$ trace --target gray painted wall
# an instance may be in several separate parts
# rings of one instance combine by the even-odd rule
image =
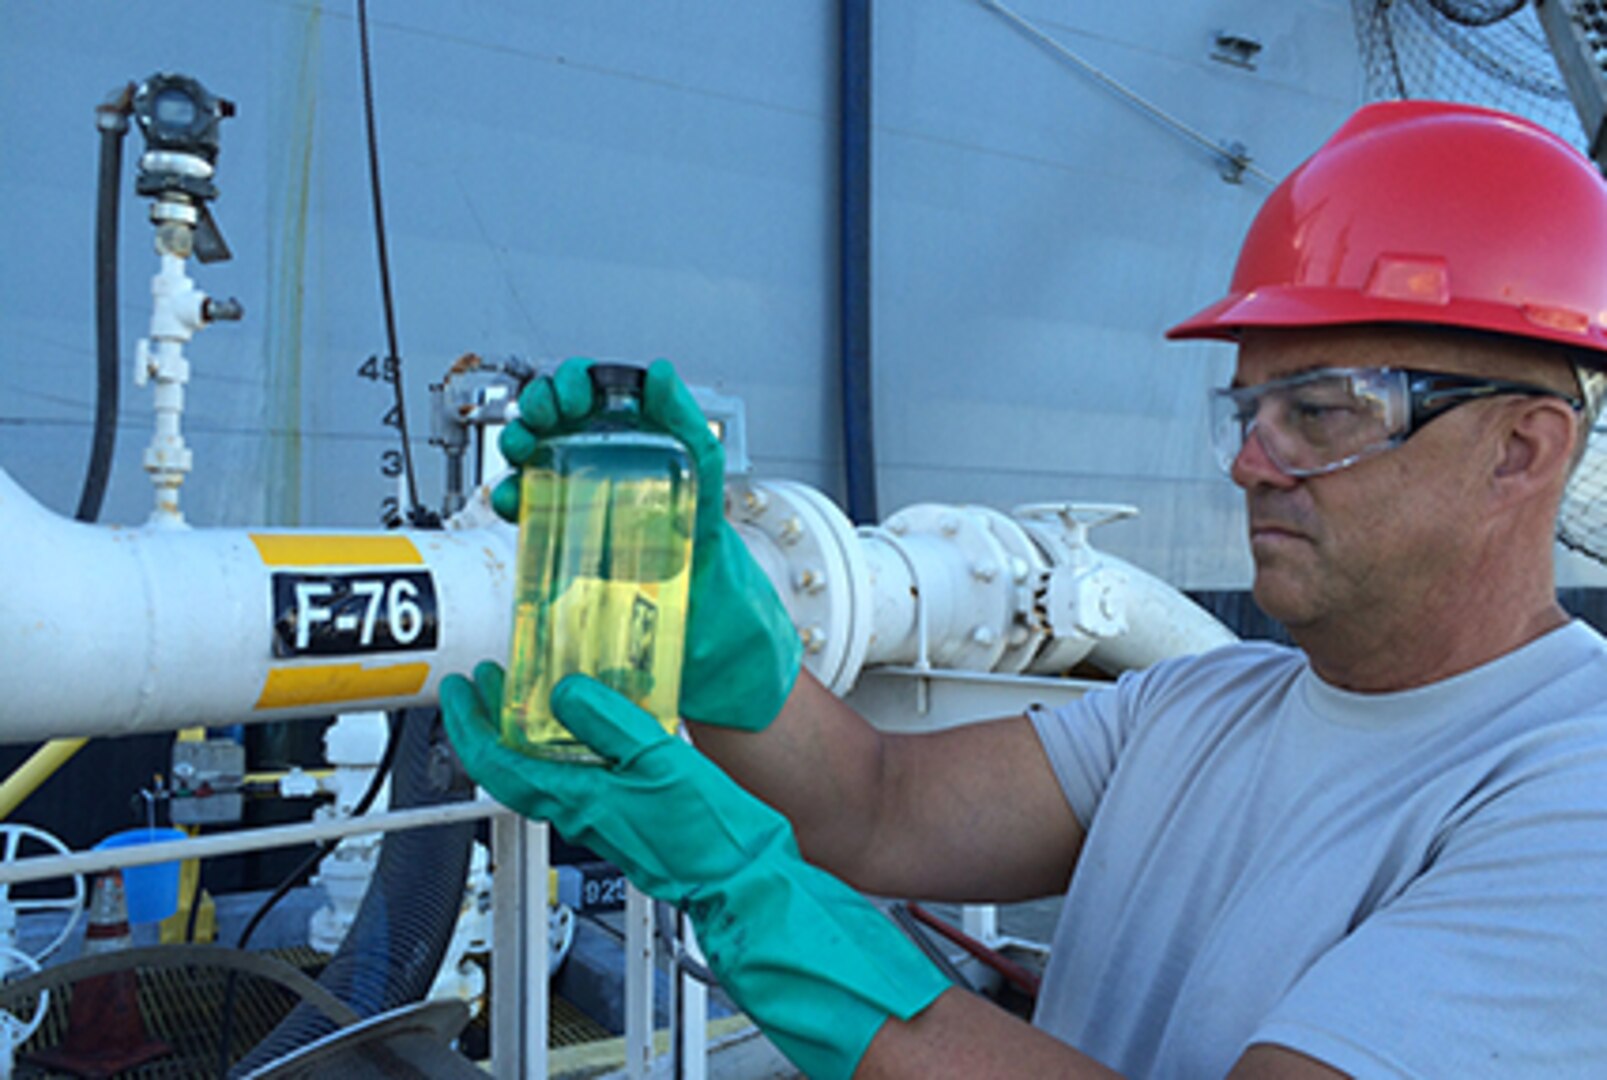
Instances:
[[[442,462],[426,445],[425,389],[460,354],[674,358],[688,379],[745,399],[755,471],[841,492],[835,321],[836,4],[795,0],[604,0],[441,4],[392,0],[372,5],[372,39],[392,265],[420,481],[433,502]],[[976,0],[882,0],[876,6],[875,393],[882,513],[925,500],[1013,504],[1064,499],[1134,502],[1142,516],[1097,532],[1095,541],[1188,589],[1236,588],[1248,582],[1239,502],[1205,449],[1202,393],[1231,367],[1226,347],[1163,344],[1161,330],[1221,292],[1243,229],[1270,185],[1253,176],[1227,184],[1212,156],[1030,39]],[[354,3],[289,0],[69,4],[5,0],[0,80],[0,464],[51,508],[72,512],[88,456],[94,380],[91,274],[96,142],[92,107],[112,88],[160,69],[190,72],[240,107],[225,127],[216,212],[236,260],[190,271],[205,290],[244,301],[247,321],[206,329],[188,349],[194,370],[184,428],[197,458],[183,501],[194,524],[370,525],[391,484],[379,475],[379,455],[391,446],[385,390],[354,373],[384,342],[370,219]],[[1093,65],[1213,139],[1242,141],[1259,169],[1282,176],[1316,146],[1360,99],[1347,0],[1130,0],[1123,4],[1020,0],[1018,10]],[[152,499],[138,458],[150,435],[150,397],[125,378],[117,462],[103,521],[142,522]],[[149,318],[147,283],[156,265],[130,162],[120,236],[124,355]],[[1254,36],[1264,47],[1252,72],[1210,58],[1216,30]]]

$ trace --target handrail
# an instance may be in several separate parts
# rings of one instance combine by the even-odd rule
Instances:
[[[76,874],[93,875],[110,869],[270,849],[345,837],[484,819],[511,812],[490,798],[481,798],[471,801],[366,814],[361,817],[273,826],[119,848],[78,852],[68,855],[36,856],[0,863],[0,886],[43,880]]]

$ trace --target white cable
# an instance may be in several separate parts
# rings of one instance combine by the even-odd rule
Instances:
[[[996,0],[975,0],[979,5],[995,12],[1029,36],[1071,62],[1097,81],[1216,156],[1226,158],[1237,168],[1270,184],[1276,184],[1277,179],[1251,163],[1248,158],[1235,152],[1144,98],[1086,60],[1074,53],[1028,20]]]

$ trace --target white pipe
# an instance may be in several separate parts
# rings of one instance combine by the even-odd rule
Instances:
[[[921,583],[916,560],[897,536],[880,527],[862,527],[857,530],[867,567],[867,576],[871,591],[870,616],[872,626],[867,657],[868,663],[909,664],[922,668],[930,666],[926,615],[930,607],[921,603]]]
[[[506,656],[511,608],[514,531],[506,526],[427,532],[131,528],[84,525],[48,512],[0,469],[0,742],[36,741],[66,735],[95,736],[321,715],[357,708],[394,708],[433,702],[441,677],[470,670],[481,658]]]
[[[1147,665],[1167,657],[1203,651],[1235,639],[1231,631],[1179,591],[1138,568],[1090,546],[1087,534],[1095,525],[1136,513],[1132,508],[1092,504],[1044,504],[1020,508],[1014,517],[980,506],[920,504],[900,510],[879,527],[854,528],[840,512],[800,484],[746,479],[730,508],[737,528],[801,627],[834,627],[824,640],[807,632],[805,663],[837,693],[850,693],[862,669],[883,666],[1062,676],[1085,658],[1111,673]],[[836,552],[843,564],[822,577],[818,568],[826,554]]]
[[[441,677],[508,654],[515,532],[489,512],[485,486],[444,531],[314,531],[91,527],[44,510],[0,468],[0,743],[121,734],[432,704]],[[839,693],[846,693],[867,664],[1059,674],[1083,655],[1115,672],[1233,640],[1229,631],[1185,596],[1140,569],[1086,545],[1089,507],[1036,508],[1019,524],[979,507],[915,506],[859,534],[821,494],[801,484],[751,481],[732,503],[734,523],[783,597],[806,643],[805,662]]]
[[[1237,641],[1236,635],[1204,609],[1154,575],[1103,551],[1095,554],[1097,564],[1112,571],[1122,579],[1121,594],[1125,609],[1125,628],[1115,635],[1098,639],[1087,659],[1109,673],[1140,669],[1167,658],[1207,651]]]
[[[155,487],[155,505],[151,519],[154,524],[181,526],[184,518],[179,508],[179,490],[193,465],[193,456],[182,435],[181,420],[185,404],[185,388],[190,376],[190,366],[182,348],[204,324],[205,296],[186,274],[184,257],[169,249],[167,242],[175,232],[182,237],[179,247],[189,250],[191,226],[169,222],[158,236],[160,267],[152,280],[153,307],[148,338],[139,342],[136,357],[135,382],[142,387],[149,379],[155,382],[153,401],[155,415],[152,439],[144,454],[144,465]]]

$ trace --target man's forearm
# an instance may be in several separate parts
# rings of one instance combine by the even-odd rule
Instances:
[[[876,820],[883,791],[880,774],[883,762],[883,736],[806,671],[802,671],[779,716],[762,731],[750,732],[696,723],[687,724],[696,745],[746,788],[786,815],[792,823],[802,851],[814,862],[852,879],[858,854],[864,845],[867,824]]]
[[[873,1040],[854,1074],[855,1080],[927,1080],[950,1077],[984,1080],[988,1078],[1055,1077],[1070,1080],[1109,1080],[1120,1076],[1091,1058],[972,993],[956,988],[943,993],[932,1005],[908,1021],[887,1020]]]
[[[863,890],[879,895],[962,901],[1008,901],[1035,898],[1064,890],[1081,843],[1082,830],[1070,810],[1029,720],[1017,716],[920,735],[881,733],[804,671],[777,720],[757,733],[692,724],[695,743],[750,791],[789,817],[804,856]]]
[[[854,1073],[854,1080],[924,1080],[1053,1077],[1069,1080],[1115,1080],[1121,1075],[1070,1046],[974,994],[955,988],[939,996],[930,1006],[906,1022],[891,1018],[880,1027]],[[1248,1047],[1230,1071],[1227,1080],[1345,1080],[1345,1074],[1313,1058],[1278,1045],[1261,1043]]]

